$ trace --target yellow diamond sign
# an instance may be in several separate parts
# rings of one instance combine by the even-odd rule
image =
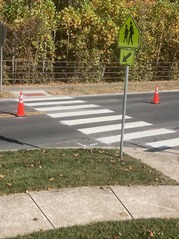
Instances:
[[[136,24],[131,16],[129,16],[119,31],[119,35],[118,46],[121,48],[138,48],[139,46],[139,40],[140,32]]]

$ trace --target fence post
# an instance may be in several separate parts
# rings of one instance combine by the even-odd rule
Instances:
[[[42,78],[44,83],[44,81],[45,73],[44,75],[45,71],[45,60],[43,58],[42,65]]]
[[[14,81],[15,77],[15,62],[14,64],[15,60],[15,56],[12,56],[12,81]]]
[[[2,92],[2,82],[3,74],[2,76],[3,68],[2,70],[3,66],[3,48],[1,45],[0,50],[0,92]]]

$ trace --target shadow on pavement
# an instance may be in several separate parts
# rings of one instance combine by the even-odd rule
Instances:
[[[21,145],[26,145],[36,148],[40,148],[40,147],[30,144],[19,141],[15,139],[9,138],[2,136],[0,136],[0,140],[3,141],[10,142],[8,143],[13,143]]]

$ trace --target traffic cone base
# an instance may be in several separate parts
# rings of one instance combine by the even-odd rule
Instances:
[[[22,92],[20,92],[19,100],[17,112],[16,116],[19,117],[25,117],[24,103],[23,102]]]
[[[158,86],[156,86],[154,95],[153,102],[155,104],[159,104],[160,102],[159,97]]]

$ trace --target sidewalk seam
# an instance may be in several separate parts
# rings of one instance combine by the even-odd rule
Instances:
[[[109,187],[111,191],[122,205],[131,217],[133,219],[135,219],[128,209],[124,204],[113,190],[110,185]]]
[[[56,228],[46,215],[42,210],[40,207],[29,193],[28,194],[29,196],[38,208],[47,220],[51,225],[53,228],[53,229],[57,229]]]

